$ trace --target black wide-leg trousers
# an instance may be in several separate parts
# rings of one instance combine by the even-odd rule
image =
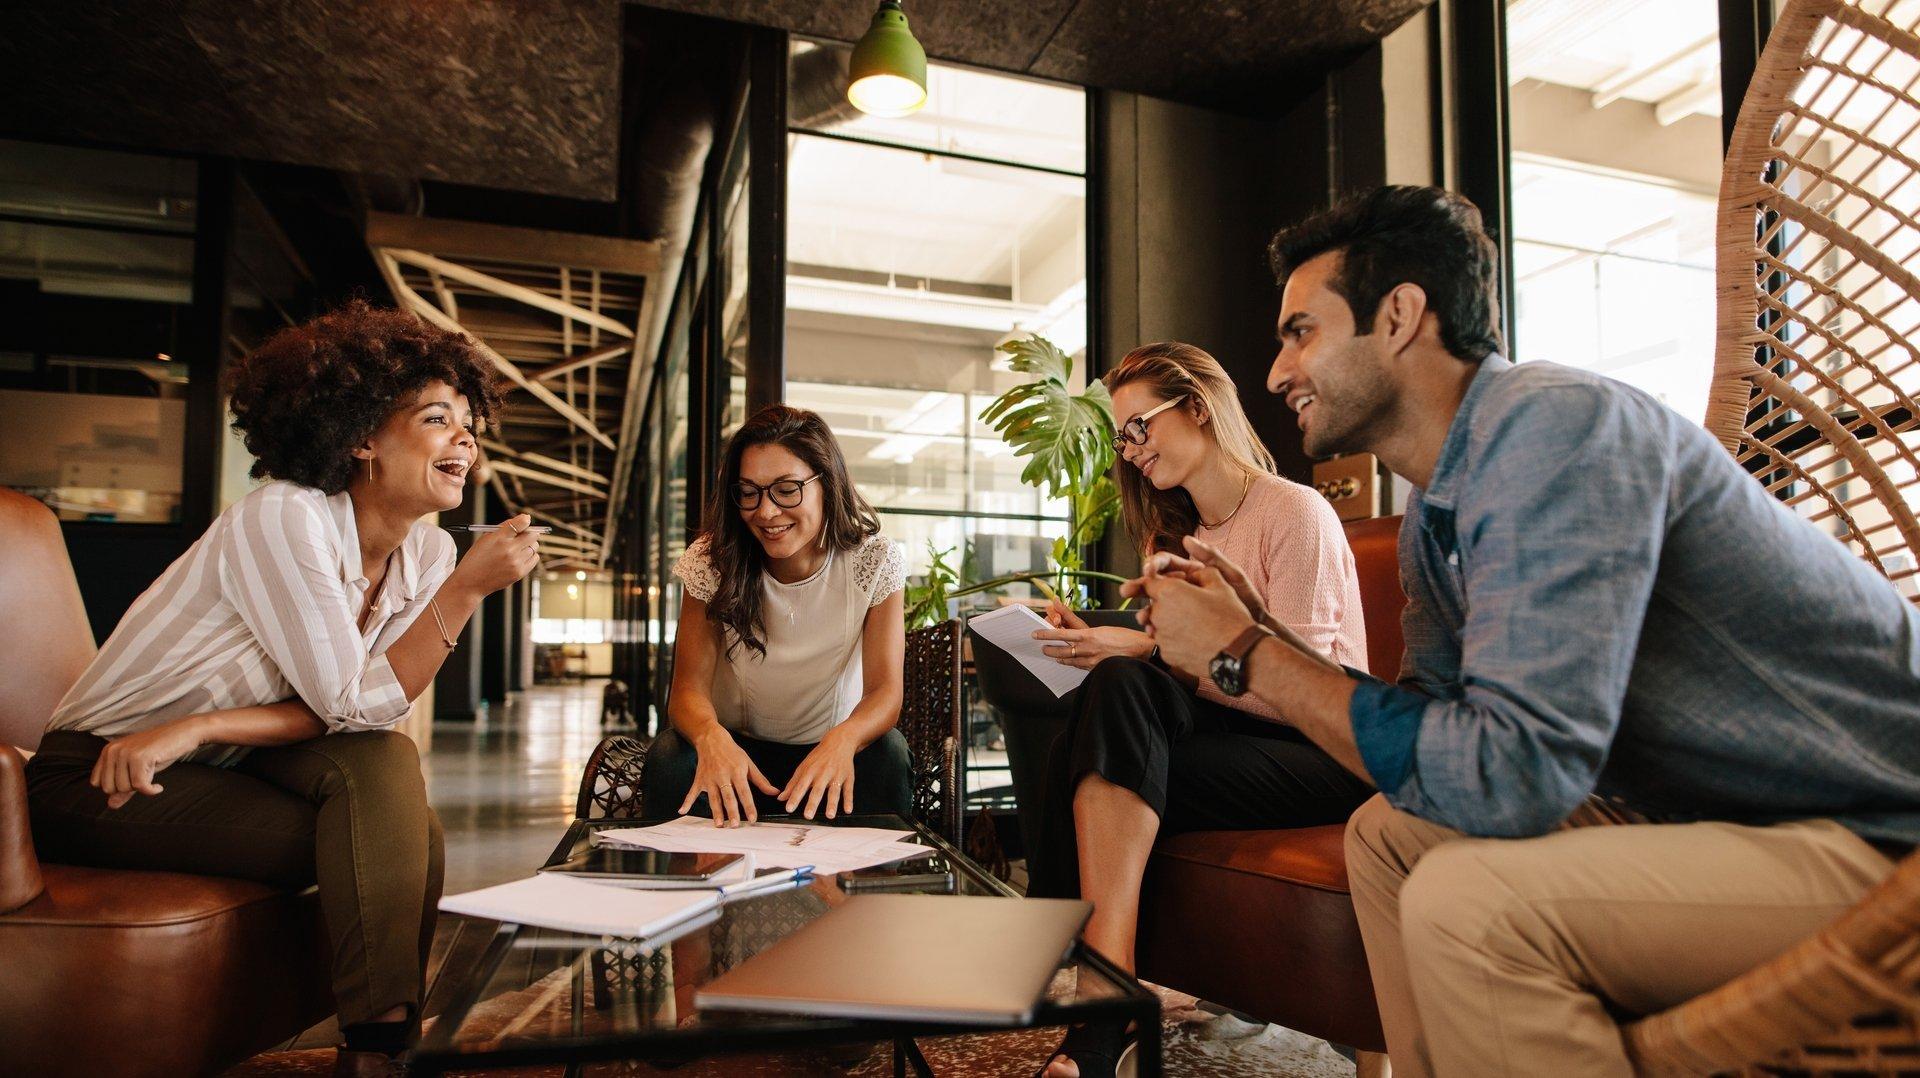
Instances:
[[[1162,832],[1286,828],[1342,822],[1375,791],[1296,730],[1199,697],[1162,668],[1140,660],[1114,656],[1098,664],[1069,698],[1069,723],[1051,750],[1039,849],[1029,852],[1030,894],[1045,897],[1078,897],[1080,884],[1072,798],[1080,780],[1090,772],[1138,794],[1160,818]]]

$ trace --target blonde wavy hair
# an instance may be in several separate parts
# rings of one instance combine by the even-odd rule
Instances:
[[[1178,407],[1197,419],[1208,418],[1202,427],[1231,464],[1250,479],[1278,473],[1273,456],[1256,435],[1239,401],[1234,384],[1220,363],[1203,349],[1181,342],[1168,341],[1143,345],[1130,352],[1102,378],[1110,392],[1129,384],[1144,383],[1163,399],[1185,398]],[[1145,555],[1161,550],[1184,551],[1180,540],[1200,527],[1200,518],[1191,498],[1183,488],[1158,491],[1138,469],[1116,458],[1115,481],[1121,493],[1123,516],[1129,532]]]

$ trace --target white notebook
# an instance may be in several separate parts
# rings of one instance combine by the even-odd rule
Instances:
[[[438,908],[444,912],[589,934],[641,938],[656,935],[719,906],[722,897],[718,890],[647,890],[613,886],[544,873],[522,880],[442,898]]]
[[[1053,627],[1026,605],[1012,604],[968,619],[969,628],[1011,655],[1058,697],[1078,687],[1088,674],[1086,670],[1062,664],[1046,654],[1043,649],[1050,642],[1033,639],[1032,632]]]

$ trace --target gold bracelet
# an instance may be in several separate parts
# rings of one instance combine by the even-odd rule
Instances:
[[[456,640],[448,635],[443,618],[438,610],[436,599],[430,598],[429,607],[444,643],[448,650],[454,650],[458,645]]]

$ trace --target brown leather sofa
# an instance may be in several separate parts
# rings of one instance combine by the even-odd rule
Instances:
[[[213,1073],[290,1038],[331,1014],[329,952],[316,893],[281,893],[258,883],[171,873],[123,871],[39,863],[29,826],[21,749],[36,745],[46,719],[93,654],[93,642],[58,524],[44,505],[0,487],[0,604],[12,631],[0,661],[0,1075],[173,1076]]]
[[[1342,840],[1342,825],[1285,830],[1196,832],[1169,837],[1157,846],[1144,880],[1137,959],[1144,978],[1281,1025],[1364,1051],[1385,1052],[1364,951],[1348,892]],[[1346,530],[1358,564],[1371,670],[1382,677],[1397,673],[1403,654],[1400,615],[1406,601],[1399,582],[1396,541],[1400,517],[1351,522]]]

